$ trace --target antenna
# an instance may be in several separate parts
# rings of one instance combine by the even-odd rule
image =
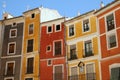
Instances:
[[[31,9],[30,8],[29,4],[28,6],[27,4],[27,10]]]
[[[2,5],[3,9],[3,13],[5,13],[6,4],[5,0]]]

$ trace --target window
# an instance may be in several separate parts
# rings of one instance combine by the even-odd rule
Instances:
[[[27,78],[24,80],[33,80],[33,78]]]
[[[28,40],[27,48],[27,52],[32,52],[33,50],[33,39],[29,39],[31,40]]]
[[[11,29],[10,32],[10,38],[13,38],[17,36],[17,30],[15,29]]]
[[[62,69],[63,68],[60,64],[59,66],[54,66],[54,80],[63,80],[63,76]]]
[[[48,34],[49,33],[52,32],[52,26],[48,26],[47,29]]]
[[[14,21],[13,26],[14,27],[17,25]]]
[[[8,53],[10,54],[14,54],[15,52],[16,45],[13,41],[13,43],[9,43],[8,46]]]
[[[52,60],[48,60],[47,63],[48,66],[51,66],[52,64]]]
[[[117,46],[116,39],[116,35],[114,34],[109,36],[109,42],[108,40],[109,44],[109,48],[112,48]]]
[[[31,18],[34,18],[35,16],[34,12],[32,15],[31,13]]]
[[[90,30],[89,19],[85,19],[87,20],[83,20],[83,31],[86,32]]]
[[[87,80],[97,80],[95,79],[96,77],[94,70],[94,64],[92,62],[91,64],[87,64],[86,67],[86,74]]]
[[[13,62],[10,62],[6,63],[6,75],[11,76],[14,74],[14,67],[15,63]]]
[[[62,45],[61,47],[61,41],[56,41],[58,42],[54,42],[55,54],[55,56],[61,55],[61,49]]]
[[[49,44],[46,49],[47,53],[48,52],[51,50],[51,46]]]
[[[113,14],[111,14],[106,17],[107,27],[107,31],[113,30],[115,28],[114,19],[114,18]]]
[[[71,67],[71,73],[70,80],[78,80],[79,78],[77,66],[73,67]]]
[[[87,40],[89,41],[85,41],[85,51],[84,49],[85,53],[84,57],[92,56],[93,55],[92,50],[92,44],[91,40]]]
[[[69,36],[74,36],[74,25],[70,25],[69,28]]]
[[[29,35],[32,34],[33,34],[33,28],[34,30],[33,24],[30,24],[29,27]]]
[[[8,77],[3,80],[14,80],[14,77]]]
[[[28,58],[27,61],[27,74],[29,74],[33,73],[33,68],[34,62],[34,58],[32,57],[33,58]]]
[[[117,68],[112,68],[111,71],[111,80],[120,80],[120,67],[115,67]]]
[[[77,59],[76,46],[77,45],[71,45],[70,48],[70,60],[72,60]]]
[[[60,24],[56,25],[56,31],[60,31],[61,29]]]

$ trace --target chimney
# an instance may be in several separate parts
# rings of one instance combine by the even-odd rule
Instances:
[[[12,18],[14,17],[10,14],[6,12],[4,12],[3,15],[3,19],[7,19]]]
[[[104,7],[104,5],[103,1],[101,1],[100,8]]]

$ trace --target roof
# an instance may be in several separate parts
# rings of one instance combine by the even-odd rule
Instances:
[[[57,10],[46,8],[41,7],[39,8],[41,13],[41,17],[39,18],[41,18],[41,22],[44,22],[52,20],[57,19],[62,17]]]
[[[82,17],[91,13],[93,13],[97,10],[92,10],[90,11],[85,13],[75,17],[70,19],[64,22],[66,23],[75,19]]]
[[[120,0],[115,0],[105,6],[97,10],[95,13],[97,13],[102,10],[106,8],[115,3],[118,1],[120,1]]]
[[[28,12],[33,11],[38,9],[40,8],[33,8],[35,9],[28,10],[22,13],[24,14]]]

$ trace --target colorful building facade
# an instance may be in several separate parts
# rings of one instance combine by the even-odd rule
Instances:
[[[97,26],[96,17],[94,15],[94,11],[95,13],[94,9],[93,11],[88,12],[84,14],[71,19],[65,22],[66,30],[66,41],[67,51],[66,56],[67,54],[68,76],[68,80],[100,80],[99,61],[100,57],[99,56],[99,52],[98,47],[99,49],[98,39],[98,35]]]
[[[15,17],[10,19],[4,18],[6,19],[2,21],[2,32],[3,32],[5,33],[0,36],[3,36],[3,41],[1,38],[2,42],[1,58],[0,78],[2,80],[21,80],[20,73],[21,75],[21,63],[22,47],[23,35],[23,31],[24,21],[22,16],[18,16],[20,17]]]
[[[101,66],[102,80],[120,80],[120,0],[116,0],[106,6],[97,11],[95,14],[97,16],[99,29],[100,44],[101,48]]]
[[[22,61],[22,69],[21,80],[39,80],[39,40],[40,26],[39,28],[40,24],[40,13],[39,8],[35,8],[37,9],[34,9],[27,11],[23,13],[25,25],[24,23],[24,31],[23,33],[24,35],[23,38],[24,36],[23,41],[23,46]]]
[[[40,35],[41,33],[40,42],[40,77],[41,75],[40,80],[67,80],[66,77],[66,57],[65,44],[65,40],[64,36],[65,37],[64,33],[65,29],[63,22],[64,22],[65,18],[60,18],[56,19],[49,21],[41,23],[41,27],[39,28],[41,28]]]

